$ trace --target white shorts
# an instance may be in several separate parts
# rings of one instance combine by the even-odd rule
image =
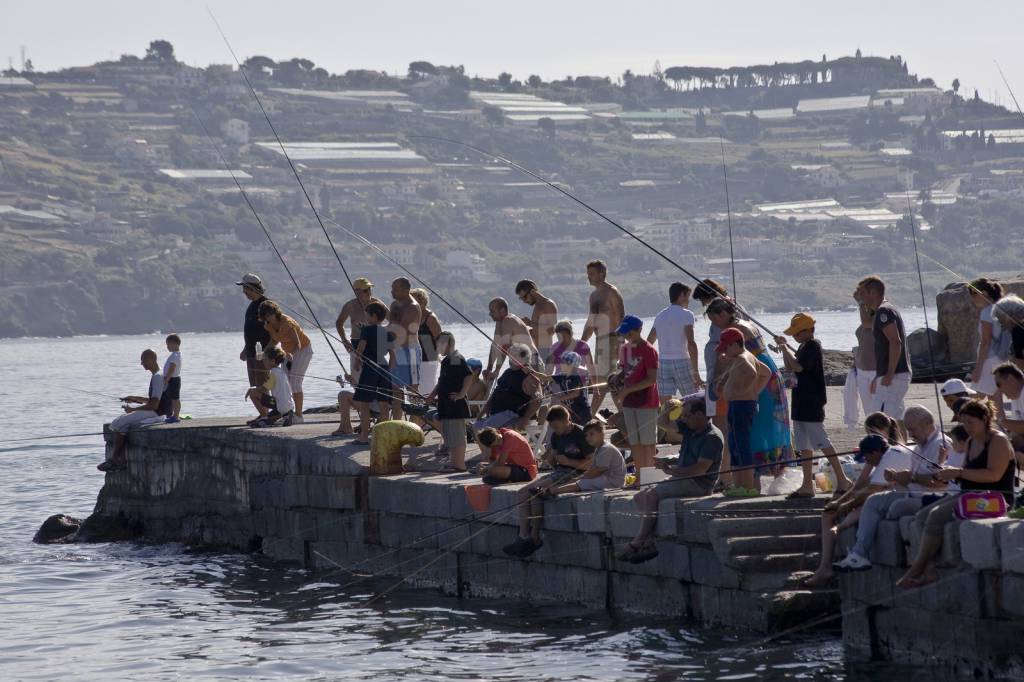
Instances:
[[[984,361],[979,382],[970,384],[973,390],[986,395],[992,395],[996,394],[998,390],[995,384],[995,379],[992,372],[997,366],[1003,362],[1002,359],[991,357]]]
[[[793,434],[792,447],[796,452],[822,450],[833,447],[824,428],[823,422],[809,422],[792,420]]]
[[[126,433],[130,431],[150,425],[163,422],[165,418],[158,415],[155,411],[147,410],[140,410],[129,413],[122,414],[116,418],[110,423],[109,427],[112,432],[119,433]]]
[[[291,366],[288,372],[289,383],[293,393],[303,393],[303,380],[312,358],[313,353],[311,345],[308,346],[301,348],[292,355]]]
[[[424,395],[429,395],[437,385],[439,365],[438,361],[422,361],[420,365],[419,382],[418,392]]]
[[[874,399],[870,391],[870,385],[877,373],[873,370],[862,370],[858,369],[856,372],[857,382],[857,389],[861,402],[862,408],[866,415],[873,412]]]
[[[875,391],[872,397],[871,412],[880,411],[897,420],[902,420],[905,409],[904,400],[911,381],[911,373],[897,373],[888,387],[882,385],[882,377],[877,377],[875,384]]]

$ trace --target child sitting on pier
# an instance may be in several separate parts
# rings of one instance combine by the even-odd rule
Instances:
[[[532,449],[524,436],[511,429],[496,429],[489,427],[482,430],[476,437],[488,461],[480,465],[479,470],[485,484],[494,485],[509,482],[529,482],[537,476],[537,465]]]
[[[272,347],[263,352],[263,365],[268,371],[268,377],[263,385],[249,388],[246,394],[260,413],[260,417],[249,422],[249,426],[256,428],[272,426],[280,421],[283,426],[291,426],[295,407],[287,373],[281,365],[285,359],[285,354],[279,347]]]
[[[170,402],[171,413],[166,416],[166,423],[177,423],[180,419],[180,392],[181,382],[180,375],[182,363],[180,348],[182,339],[176,334],[171,334],[166,337],[166,345],[169,355],[164,364],[162,373],[164,390],[164,398]]]
[[[578,424],[586,424],[591,421],[591,410],[582,376],[578,373],[583,360],[580,355],[572,351],[565,351],[561,356],[553,375],[547,380],[549,388],[555,389],[550,395],[551,405],[563,405],[569,410],[572,421]],[[543,420],[548,408],[542,407],[538,414],[538,421]]]
[[[591,492],[609,489],[621,489],[625,484],[626,466],[624,458],[619,449],[607,442],[604,422],[595,419],[588,422],[583,428],[587,443],[595,449],[591,464],[579,479],[566,484],[547,489],[547,495],[554,497],[562,493]]]

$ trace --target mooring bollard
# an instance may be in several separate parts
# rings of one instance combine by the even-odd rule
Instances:
[[[385,475],[402,473],[401,450],[403,446],[422,446],[424,442],[424,433],[419,426],[410,422],[398,420],[391,420],[377,423],[371,430],[371,452],[370,475]]]

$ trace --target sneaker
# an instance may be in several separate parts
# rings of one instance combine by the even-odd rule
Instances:
[[[291,424],[300,424],[304,423],[304,417],[298,413],[294,413],[291,417]]]
[[[543,546],[543,541],[534,541],[531,539],[527,540],[527,544],[524,550],[520,555],[521,558],[525,558],[530,556],[539,549]]]
[[[506,555],[514,557],[522,557],[527,555],[522,552],[524,552],[533,545],[532,539],[526,538],[517,538],[514,542],[504,547],[503,551]],[[531,549],[529,553],[533,553]]]
[[[179,418],[172,415],[170,415],[165,418],[165,423],[170,424],[172,424],[180,422]]]
[[[852,551],[845,558],[840,561],[832,563],[832,567],[834,571],[843,572],[851,572],[871,570],[872,566],[871,561]]]

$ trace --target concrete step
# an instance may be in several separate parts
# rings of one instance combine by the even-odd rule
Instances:
[[[742,555],[768,555],[781,552],[786,553],[804,553],[817,551],[820,547],[820,535],[813,533],[775,536],[727,537],[723,538],[713,544],[714,549],[723,558]]]
[[[741,573],[791,573],[816,569],[820,559],[820,552],[811,553],[783,553],[764,555],[740,555],[732,556],[726,561],[726,565],[731,566]]]
[[[780,515],[745,517],[718,517],[710,519],[708,523],[708,531],[712,542],[719,538],[738,537],[781,536],[803,534],[811,534],[820,532],[821,523],[819,514],[786,514]]]

